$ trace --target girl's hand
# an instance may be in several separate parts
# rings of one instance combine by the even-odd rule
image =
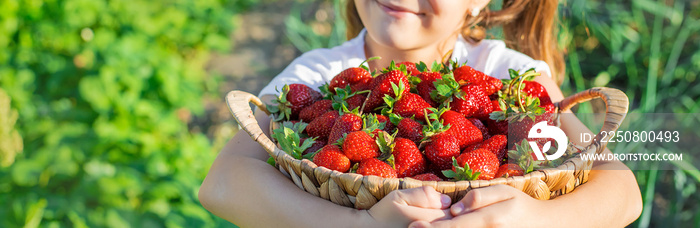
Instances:
[[[545,225],[539,224],[542,218],[549,216],[544,209],[544,202],[533,198],[521,191],[507,185],[496,185],[489,187],[471,190],[462,200],[453,205],[450,209],[451,214],[456,217],[449,220],[443,220],[430,222],[426,221],[417,221],[410,224],[410,227],[519,227],[535,227],[550,226],[553,224]]]
[[[410,223],[417,220],[431,222],[440,219],[447,219],[452,218],[449,207],[451,204],[451,200],[447,195],[441,194],[430,187],[417,188],[394,191],[387,195],[371,208],[366,211],[373,221],[381,227],[405,227]]]

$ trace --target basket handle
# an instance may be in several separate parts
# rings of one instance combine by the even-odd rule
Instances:
[[[248,133],[252,139],[259,143],[271,156],[275,157],[277,148],[270,138],[268,138],[260,127],[257,121],[249,103],[253,104],[270,116],[270,114],[265,105],[258,97],[246,92],[235,90],[230,92],[226,96],[226,102],[233,116],[238,122],[242,129]]]
[[[602,132],[616,131],[619,128],[626,115],[628,110],[629,102],[627,95],[621,91],[617,89],[602,87],[595,87],[590,89],[577,93],[564,99],[556,104],[560,111],[567,111],[575,105],[597,98],[602,99],[606,105],[606,114],[604,123],[599,133],[594,138],[591,144],[585,149],[589,149],[592,145],[596,147],[596,154],[600,154],[606,146],[607,141],[600,141],[604,138]]]

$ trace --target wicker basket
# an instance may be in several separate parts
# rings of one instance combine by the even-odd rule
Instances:
[[[294,183],[300,188],[311,194],[324,198],[340,205],[362,209],[367,209],[393,190],[414,188],[424,186],[432,186],[438,191],[448,195],[452,198],[453,202],[460,199],[470,190],[499,184],[509,185],[522,191],[536,199],[546,200],[572,191],[577,187],[587,181],[593,161],[584,161],[578,155],[568,160],[558,167],[535,171],[522,176],[517,176],[505,178],[498,178],[487,181],[482,180],[470,181],[420,181],[408,178],[383,178],[375,176],[364,176],[353,173],[343,173],[318,166],[308,160],[297,160],[278,148],[274,142],[264,134],[254,116],[249,103],[252,103],[267,113],[265,106],[260,99],[248,93],[240,91],[232,91],[227,94],[226,100],[233,115],[243,129],[269,153],[275,160],[279,167],[280,171],[287,173]],[[624,93],[616,89],[597,87],[573,95],[555,104],[560,112],[568,110],[575,105],[596,98],[600,98],[606,103],[606,112],[605,121],[601,131],[615,131],[623,121],[628,109],[628,98]],[[601,153],[607,145],[599,132],[582,153]]]

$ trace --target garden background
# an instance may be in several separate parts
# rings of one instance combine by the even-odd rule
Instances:
[[[234,88],[255,93],[295,57],[311,49],[338,45],[344,41],[344,24],[337,14],[340,3],[332,0],[296,1],[268,0],[1,0],[0,5],[0,206],[0,227],[228,227],[232,225],[203,209],[197,199],[197,190],[220,148],[238,130],[223,101],[224,94]],[[560,45],[567,50],[567,75],[562,88],[568,95],[597,85],[623,89],[631,99],[631,112],[700,113],[700,0],[672,0],[594,1],[568,0],[561,2]],[[686,162],[676,163],[677,169],[634,171],[643,194],[644,212],[631,227],[700,226],[700,171]],[[593,112],[594,105],[581,105],[578,112]],[[498,37],[499,31],[493,30],[491,36]]]

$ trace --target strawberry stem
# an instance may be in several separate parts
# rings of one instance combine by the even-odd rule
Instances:
[[[359,67],[364,69],[368,71],[369,73],[369,68],[368,66],[364,66],[364,64],[369,62],[370,61],[380,59],[382,58],[379,56],[375,56],[370,58],[369,58],[365,60],[361,63],[360,63]]]

